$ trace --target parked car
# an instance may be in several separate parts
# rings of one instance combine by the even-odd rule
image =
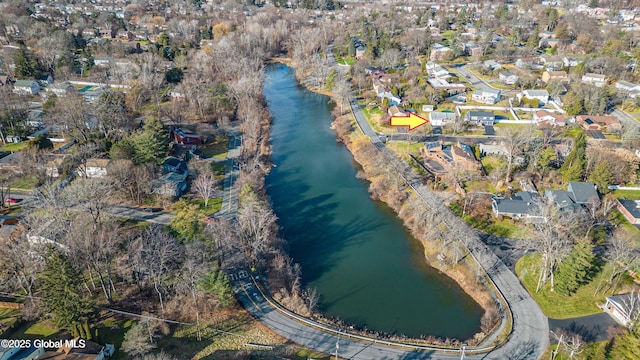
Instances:
[[[142,211],[152,213],[159,212],[163,210],[161,208],[145,207],[147,208],[143,208]]]
[[[11,198],[5,198],[5,202],[10,204],[14,204],[18,203],[21,199]]]

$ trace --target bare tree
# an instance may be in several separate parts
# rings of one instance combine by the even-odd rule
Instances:
[[[203,200],[206,208],[208,205],[209,199],[213,196],[217,181],[211,171],[206,171],[198,175],[192,184],[193,189]]]
[[[84,213],[89,214],[93,221],[93,229],[96,230],[103,217],[105,209],[110,206],[108,201],[111,200],[113,184],[110,178],[80,178],[75,181],[69,186],[65,188],[64,193],[69,199],[69,203],[76,207]]]
[[[509,183],[511,180],[511,174],[513,166],[514,159],[522,152],[524,145],[531,140],[531,131],[521,131],[510,127],[505,129],[504,136],[503,145],[506,149],[507,167],[505,178],[505,183]]]
[[[238,228],[237,230],[243,251],[246,259],[254,263],[258,261],[264,253],[268,250],[275,235],[277,218],[270,208],[254,198],[250,198],[242,202],[238,210],[237,220]]]
[[[607,287],[615,289],[617,285],[613,281],[622,274],[637,266],[640,262],[640,250],[635,240],[624,232],[619,231],[608,239],[604,256],[608,263],[608,274],[607,281],[603,278],[593,294],[596,294]]]
[[[162,313],[164,313],[164,305],[165,281],[169,276],[171,271],[175,269],[181,261],[182,257],[182,249],[178,244],[176,239],[164,233],[160,226],[152,226],[145,231],[129,245],[130,258],[132,258],[134,266],[139,273],[147,276],[158,296]]]
[[[546,282],[550,281],[552,290],[554,285],[554,272],[558,263],[569,253],[571,245],[573,241],[573,237],[571,224],[576,222],[579,215],[567,209],[562,210],[555,204],[554,199],[540,198],[535,199],[535,206],[538,216],[529,220],[529,223],[532,227],[535,233],[535,239],[520,243],[528,250],[532,250],[540,255],[540,259],[538,265],[539,276],[536,288],[536,292],[540,291]]]
[[[145,196],[151,193],[151,182],[153,178],[153,169],[151,165],[135,165],[131,160],[121,159],[119,160],[113,160],[108,166],[107,173],[109,178],[113,180],[114,188],[116,192],[126,199],[138,204],[142,203]]]
[[[107,302],[111,303],[113,300],[113,295],[115,288],[112,277],[113,271],[113,261],[118,254],[122,238],[117,222],[113,221],[107,221],[100,223],[96,228],[92,216],[88,219],[81,214],[73,223],[71,227],[66,241],[72,253],[77,254],[74,258],[79,264],[81,268],[86,268],[93,283],[93,272],[98,278]]]

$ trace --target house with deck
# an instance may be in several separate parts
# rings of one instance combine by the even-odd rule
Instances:
[[[472,124],[484,126],[494,125],[496,117],[494,113],[489,111],[470,111],[465,114],[465,121],[466,121]]]
[[[472,100],[481,103],[486,104],[493,105],[500,101],[501,95],[501,91],[496,89],[482,89],[472,92]]]
[[[588,73],[586,73],[582,76],[581,81],[582,83],[592,85],[597,87],[601,87],[605,85],[606,83],[606,76],[602,74]]]
[[[492,200],[492,210],[495,217],[499,218],[505,216],[515,219],[533,219],[540,218],[538,204],[539,200],[539,196],[536,192],[521,191],[515,193],[512,197],[506,198],[494,197]]]

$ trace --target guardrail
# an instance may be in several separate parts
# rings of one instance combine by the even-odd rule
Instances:
[[[433,346],[409,344],[383,340],[373,338],[359,335],[352,334],[329,327],[316,322],[294,313],[288,310],[274,300],[264,292],[253,276],[250,276],[254,285],[271,308],[292,319],[325,332],[351,339],[359,340],[392,347],[406,348],[412,350],[422,350],[449,353],[460,353],[460,348],[450,348]],[[481,348],[466,347],[464,352],[471,354],[478,354],[487,353],[495,349],[495,345]]]

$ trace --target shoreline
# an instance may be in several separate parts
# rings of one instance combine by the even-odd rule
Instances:
[[[483,311],[478,331],[470,339],[454,339],[460,342],[468,341],[478,344],[485,340],[497,329],[499,322],[492,321],[490,328],[485,332],[482,328],[486,317],[491,317],[498,312],[498,308],[491,293],[492,290],[488,289],[485,284],[480,284],[469,265],[462,261],[453,266],[444,266],[438,263],[437,259],[438,251],[429,245],[428,241],[419,236],[418,229],[398,214],[405,210],[404,206],[394,206],[384,195],[377,199],[370,195],[372,199],[382,201],[394,211],[396,215],[402,222],[404,227],[409,230],[413,237],[420,242],[423,248],[423,254],[427,265],[437,270],[443,275],[455,282],[463,292],[473,299]],[[344,144],[361,168],[362,178],[372,183],[374,177],[371,173],[370,167],[366,165],[362,158],[357,156],[357,150],[353,147],[352,138],[362,138],[354,128],[343,134],[336,130],[337,122],[346,120],[351,124],[355,123],[350,110],[346,115],[335,117],[330,127],[336,131],[336,138]],[[325,89],[311,87],[305,84],[304,79],[290,58],[272,58],[267,62],[271,64],[279,63],[290,67],[295,70],[295,76],[299,84],[312,92],[327,96],[336,104],[335,94]],[[412,196],[412,192],[406,188],[402,188],[408,198]],[[452,339],[441,339],[446,342]],[[330,320],[323,316],[323,320]],[[420,339],[411,338],[419,342]]]

